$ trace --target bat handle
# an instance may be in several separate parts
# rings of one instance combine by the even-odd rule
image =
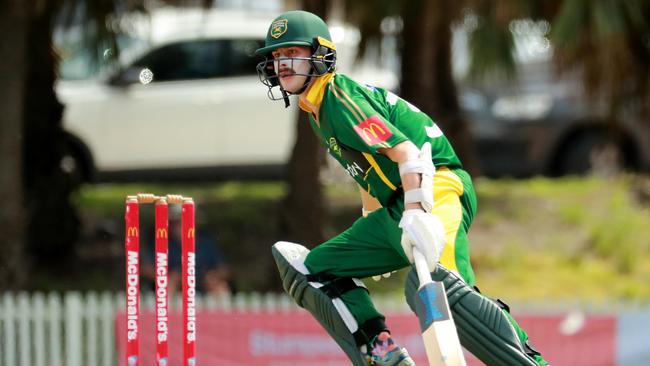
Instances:
[[[420,286],[421,287],[429,283],[433,282],[431,276],[426,259],[422,253],[414,245],[413,249],[413,253],[414,261],[419,280]]]

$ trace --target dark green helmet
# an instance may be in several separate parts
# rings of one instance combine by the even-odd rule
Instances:
[[[266,55],[270,52],[278,48],[292,46],[311,46],[314,51],[321,45],[325,46],[335,51],[335,47],[332,42],[328,27],[324,21],[316,15],[305,11],[296,10],[286,12],[274,19],[270,26],[266,36],[265,47],[258,49],[255,54],[262,55]]]
[[[268,93],[269,98],[273,100],[284,100],[287,107],[289,103],[288,94],[298,94],[305,90],[313,77],[317,77],[334,71],[336,64],[336,47],[332,41],[328,27],[324,21],[316,15],[305,11],[288,11],[275,18],[271,24],[267,33],[264,47],[256,50],[256,54],[265,56],[266,60],[257,64],[257,71],[261,82],[269,88]],[[300,59],[309,61],[312,70],[307,74],[296,74],[307,76],[305,83],[300,91],[295,93],[290,93],[283,89],[274,68],[274,60],[271,52],[279,48],[291,46],[306,46],[311,48],[312,54],[307,58],[291,58],[292,62]],[[280,95],[273,93],[279,88]]]

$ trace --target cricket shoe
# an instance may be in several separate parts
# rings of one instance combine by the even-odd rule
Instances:
[[[368,358],[369,365],[376,366],[417,366],[409,355],[406,349],[401,347],[394,343],[389,333],[384,331],[375,337],[371,343],[371,349]]]

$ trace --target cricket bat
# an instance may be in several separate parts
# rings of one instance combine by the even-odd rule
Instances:
[[[414,260],[419,280],[420,286],[415,296],[416,311],[419,321],[428,361],[430,366],[466,366],[463,352],[449,307],[443,283],[432,280],[425,257],[414,246],[413,251]]]

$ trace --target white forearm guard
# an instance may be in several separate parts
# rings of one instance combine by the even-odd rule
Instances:
[[[412,189],[405,191],[405,197],[404,201],[405,205],[409,203],[420,203],[425,211],[431,213],[433,206],[433,177],[435,173],[435,168],[433,164],[431,153],[431,144],[426,142],[421,149],[417,159],[407,160],[399,165],[400,176],[402,177],[410,173],[417,173],[421,174],[421,179],[420,188]]]

